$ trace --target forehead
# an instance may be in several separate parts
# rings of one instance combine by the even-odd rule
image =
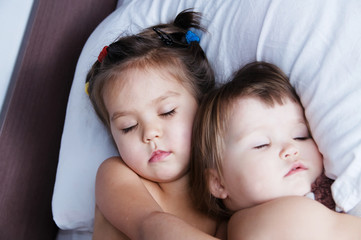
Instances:
[[[289,99],[284,99],[283,103],[282,105],[276,102],[275,102],[273,106],[267,104],[260,99],[256,97],[242,97],[236,99],[233,103],[229,110],[230,113],[228,117],[229,121],[228,121],[231,126],[244,127],[249,127],[261,125],[269,125],[274,124],[278,125],[287,123],[292,122],[303,122],[305,121],[303,112],[303,108],[297,103]]]
[[[165,69],[151,68],[132,68],[124,71],[105,85],[104,93],[103,94],[104,100],[107,106],[114,104],[113,101],[120,102],[121,105],[132,104],[142,99],[147,100],[151,100],[170,92],[181,94],[190,94],[187,90],[178,79],[177,79]]]

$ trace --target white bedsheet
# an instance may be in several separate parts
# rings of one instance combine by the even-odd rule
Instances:
[[[92,233],[87,231],[66,230],[65,230],[59,230],[56,240],[91,240],[92,238]]]

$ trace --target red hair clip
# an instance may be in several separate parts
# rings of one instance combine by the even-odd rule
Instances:
[[[105,46],[100,53],[98,57],[98,61],[101,63],[104,59],[106,57],[107,53],[108,46]]]

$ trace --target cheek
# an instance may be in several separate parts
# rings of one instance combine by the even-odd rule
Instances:
[[[192,132],[192,126],[190,125],[186,125],[186,127],[185,125],[181,134],[183,139],[185,140],[183,141],[191,142]]]
[[[313,162],[316,167],[320,169],[319,170],[321,173],[323,169],[323,156],[319,151],[316,145],[317,144],[313,144],[308,148],[312,150],[310,151],[309,152],[309,160],[310,158]]]
[[[265,186],[259,182],[263,181],[259,177],[259,173],[253,172],[254,168],[249,168],[239,165],[234,165],[233,167],[229,166],[225,169],[223,169],[224,182],[223,183],[226,190],[229,198],[233,204],[233,206],[228,206],[235,210],[246,207],[248,207],[250,202],[260,193],[259,189],[260,189],[258,185],[262,185],[263,188]]]
[[[140,153],[142,152],[139,148],[137,142],[132,138],[134,137],[126,137],[126,138],[119,133],[120,134],[113,134],[113,137],[117,148],[120,155],[125,162],[133,162],[133,159],[139,158]]]
[[[277,167],[273,161],[272,162],[268,153],[266,157],[261,154],[256,154],[258,155],[243,153],[244,154],[238,153],[233,153],[233,160],[229,162],[227,168],[228,172],[224,175],[233,176],[237,176],[238,185],[239,183],[248,187],[252,186],[253,187],[259,185],[263,185],[268,182],[275,176],[273,175],[278,173],[275,168]]]
[[[252,161],[248,161],[245,155],[237,151],[231,151],[236,149],[235,148],[231,149],[226,148],[225,151],[225,156],[224,156],[222,165],[224,177],[226,178],[228,182],[232,182],[236,184],[244,184],[249,181],[247,179],[252,178],[255,167],[252,163]],[[252,174],[249,173],[252,172]]]
[[[125,144],[121,144],[117,145],[120,156],[126,165],[130,168],[137,173],[139,173],[139,171],[142,167],[143,163],[147,160],[148,160],[146,155],[144,154],[144,150],[138,148],[137,146],[133,145],[132,146]]]
[[[318,152],[318,148],[316,153],[317,165],[319,174],[320,176],[323,171],[323,156],[322,154]]]
[[[179,153],[183,152],[182,153],[187,155],[188,156],[184,156],[188,158],[190,153],[191,141],[191,136],[192,128],[185,124],[178,124],[173,127],[169,125],[169,131],[167,132],[171,133],[164,139],[166,145],[167,145],[172,148],[172,150],[176,151]]]
[[[188,118],[184,118],[177,121],[176,121],[170,125],[168,125],[168,131],[170,134],[171,140],[174,141],[178,142],[182,142],[182,144],[190,145],[192,133],[193,119]]]

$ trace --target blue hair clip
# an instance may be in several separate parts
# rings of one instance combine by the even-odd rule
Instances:
[[[186,40],[189,45],[192,42],[198,42],[199,44],[200,40],[200,39],[196,34],[189,30],[188,32],[187,30],[186,36]]]

